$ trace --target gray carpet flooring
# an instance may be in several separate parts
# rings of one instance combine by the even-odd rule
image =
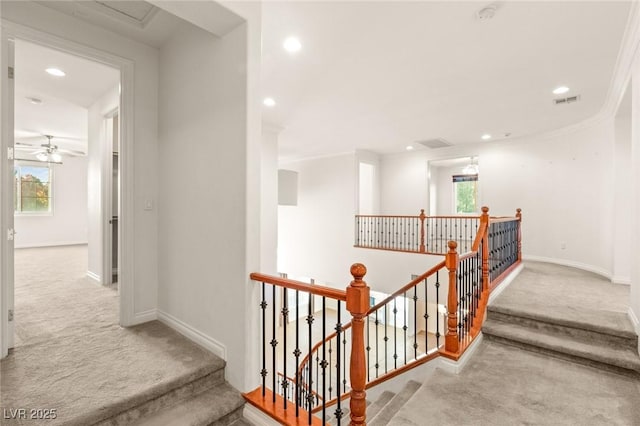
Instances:
[[[515,312],[533,319],[544,318],[568,325],[576,324],[597,330],[598,328],[622,330],[627,333],[636,334],[627,314],[629,303],[629,286],[613,284],[601,276],[581,270],[552,264],[536,262],[525,262],[523,270],[510,286],[506,288],[492,304],[492,308],[506,313]]]
[[[640,424],[640,381],[619,375],[497,343],[484,341],[470,362],[460,374],[454,375],[437,369],[391,421],[390,425],[407,426],[412,425],[472,425],[476,426],[517,425],[622,425],[631,426]]]
[[[101,418],[108,418],[122,408],[124,400],[129,405],[138,403],[150,393],[158,394],[181,383],[188,383],[196,377],[221,368],[224,362],[157,321],[126,329],[118,326],[118,301],[116,291],[100,286],[86,277],[86,246],[16,250],[16,323],[19,340],[17,346],[0,364],[0,406],[5,409],[31,408],[56,409],[57,419],[44,422],[2,420],[2,424],[90,425]]]

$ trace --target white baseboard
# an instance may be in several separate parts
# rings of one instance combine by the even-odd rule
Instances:
[[[626,285],[631,285],[631,281],[630,277],[626,276],[614,276],[610,279],[613,284]]]
[[[461,358],[459,358],[457,362],[447,358],[440,357],[440,368],[450,373],[457,374],[461,372],[472,357],[475,352],[480,345],[483,339],[483,334],[479,333],[478,335],[464,353]]]
[[[256,426],[280,426],[281,423],[272,418],[263,412],[252,405],[246,402],[243,409],[243,417],[247,420],[252,424]]]
[[[515,279],[523,269],[525,267],[521,262],[520,265],[517,267],[506,277],[504,279],[490,294],[488,303],[489,304],[503,292]]]
[[[152,309],[150,310],[145,311],[138,313],[136,313],[133,320],[132,325],[136,325],[144,323],[158,319],[158,314],[156,309]]]
[[[579,262],[564,259],[550,258],[538,256],[524,255],[522,260],[529,261],[551,263],[566,266],[572,267],[594,273],[603,277],[611,281],[612,277],[610,272],[602,268],[587,264]]]
[[[157,319],[169,326],[191,340],[205,348],[226,361],[227,359],[226,347],[222,344],[211,337],[207,335],[169,314],[158,309],[157,314]]]
[[[102,283],[101,277],[97,274],[94,273],[90,271],[87,271],[86,276],[95,281],[100,284]]]
[[[14,246],[15,249],[31,248],[48,247],[66,246],[73,245],[86,245],[89,243],[86,241],[63,241],[59,242],[52,242],[30,243],[22,244],[16,243]]]

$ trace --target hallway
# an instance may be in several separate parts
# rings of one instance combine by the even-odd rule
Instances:
[[[86,277],[86,246],[63,247],[17,250],[16,255],[16,271],[21,271],[16,278],[16,316],[18,344],[0,364],[0,400],[4,409],[39,408],[56,410],[56,419],[47,421],[51,425],[88,425],[107,419],[202,377],[223,374],[224,361],[183,337],[160,322],[156,321],[129,328],[123,328],[118,325],[118,298],[114,290],[100,286]],[[34,420],[3,420],[3,424],[35,424]]]

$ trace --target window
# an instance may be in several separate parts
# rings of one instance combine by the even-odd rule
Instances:
[[[48,213],[52,213],[52,200],[51,196],[52,170],[48,164],[38,165],[28,165],[16,163],[14,170],[14,211],[19,214]]]
[[[472,175],[454,175],[453,178],[454,191],[455,211],[457,213],[477,213],[477,194],[478,174],[474,174]]]

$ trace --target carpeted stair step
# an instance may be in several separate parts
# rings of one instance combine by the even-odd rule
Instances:
[[[100,412],[108,412],[109,416],[99,415],[105,420],[97,421],[90,421],[90,417],[97,417],[98,413],[88,413],[88,418],[80,421],[79,425],[111,426],[128,425],[183,400],[224,383],[224,369],[226,364],[224,360],[212,354],[207,354],[206,362],[201,363],[183,374],[165,382],[161,382],[150,388],[141,389],[139,393],[132,397],[128,397],[99,409]]]
[[[411,380],[405,384],[403,388],[386,403],[379,412],[372,416],[366,415],[370,420],[366,423],[371,426],[383,426],[388,424],[395,415],[415,393],[421,386],[421,384],[415,381]]]
[[[227,383],[224,383],[181,401],[177,401],[174,405],[165,408],[132,424],[134,426],[172,426],[176,425],[185,426],[226,426],[232,424],[248,424],[242,418],[242,408],[244,404],[244,399],[239,392]],[[245,423],[236,423],[240,421]]]
[[[492,340],[529,350],[550,355],[580,363],[617,372],[636,377],[640,374],[640,357],[635,349],[623,346],[612,345],[599,340],[593,341],[576,336],[570,337],[560,334],[555,334],[546,329],[536,328],[517,323],[509,323],[489,318],[484,324],[482,330],[484,336]]]
[[[626,315],[619,315],[614,319],[613,312],[607,312],[609,319],[601,324],[596,324],[592,322],[579,321],[556,317],[515,310],[502,306],[495,306],[489,305],[487,318],[510,323],[517,323],[527,327],[545,330],[554,334],[560,334],[594,342],[599,340],[605,344],[638,348],[638,337]],[[613,327],[610,323],[616,323],[618,327]]]
[[[370,420],[374,418],[380,411],[395,395],[395,393],[388,391],[384,391],[373,403],[368,406],[366,413],[367,419],[367,423],[370,423]]]

